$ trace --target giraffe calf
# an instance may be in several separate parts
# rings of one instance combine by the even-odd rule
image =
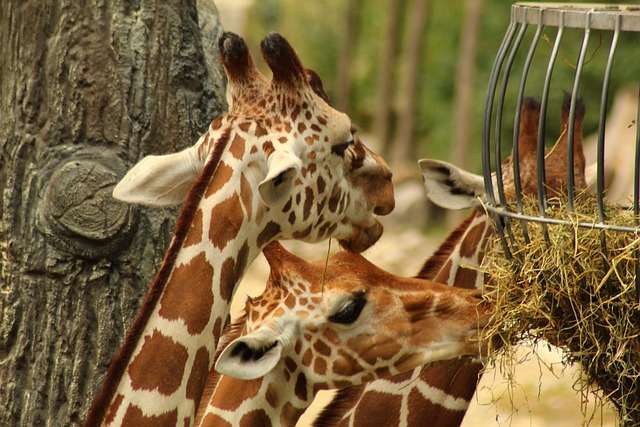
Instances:
[[[314,263],[307,262],[289,253],[278,243],[272,243],[263,251],[271,267],[271,273],[264,294],[247,301],[245,317],[228,329],[214,368],[225,376],[211,375],[196,418],[197,425],[294,425],[319,390],[345,387],[404,372],[433,361],[456,358],[463,355],[480,355],[486,347],[478,332],[490,321],[490,306],[482,303],[480,291],[459,289],[421,279],[399,277],[379,269],[360,255],[344,251]]]

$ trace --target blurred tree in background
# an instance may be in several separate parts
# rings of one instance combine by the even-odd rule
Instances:
[[[378,149],[391,161],[396,175],[419,173],[418,168],[413,166],[419,157],[434,157],[455,162],[472,170],[480,171],[481,130],[489,75],[498,49],[509,24],[511,2],[501,0],[465,1],[435,0],[326,0],[319,2],[301,2],[294,0],[265,0],[254,2],[247,17],[247,36],[254,47],[268,31],[278,31],[291,40],[306,64],[319,72],[334,103],[353,117],[362,132],[371,133],[366,140],[380,138]],[[589,45],[588,62],[583,70],[581,92],[587,106],[586,135],[596,130],[604,66],[608,54],[611,35],[606,33],[602,36],[594,35]],[[566,90],[570,92],[575,71],[571,64],[575,64],[582,40],[582,31],[566,30],[562,48],[555,68],[550,103],[558,106]],[[639,79],[630,72],[637,67],[625,67],[625,61],[637,62],[640,55],[640,40],[636,34],[627,34],[629,40],[620,42],[612,79],[611,94],[620,86]],[[535,54],[548,59],[555,35],[554,28],[546,28]],[[527,80],[527,94],[540,95],[545,70],[532,70]],[[557,117],[549,117],[549,143],[557,138]],[[505,118],[505,123],[513,123],[513,107]],[[523,60],[527,49],[521,49],[524,53],[517,58],[515,69]],[[527,31],[525,43],[531,39],[533,31]],[[509,88],[511,97],[515,99],[515,88]],[[619,1],[622,5],[632,1]]]

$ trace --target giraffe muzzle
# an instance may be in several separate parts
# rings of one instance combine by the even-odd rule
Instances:
[[[349,239],[339,240],[339,245],[348,251],[358,253],[362,252],[370,247],[378,241],[383,232],[383,226],[377,220],[371,226],[365,227],[355,227],[355,231]]]

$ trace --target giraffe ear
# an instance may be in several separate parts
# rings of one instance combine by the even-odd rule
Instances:
[[[201,172],[204,165],[197,154],[198,144],[180,152],[161,156],[151,155],[144,158],[131,169],[116,186],[113,191],[114,199],[124,202],[155,207],[163,207],[175,205],[183,202],[189,190]]]
[[[436,160],[427,160],[423,159],[418,162],[422,170],[422,175],[427,194],[431,201],[437,205],[447,209],[458,210],[477,207],[481,204],[479,198],[485,197],[485,189],[483,177],[468,172],[448,163]]]
[[[222,374],[245,380],[257,379],[263,376],[272,370],[277,364],[280,361],[283,347],[274,332],[266,328],[261,328],[254,332],[236,339],[233,341],[222,351],[217,360],[215,366],[216,371]]]
[[[269,206],[275,206],[284,202],[290,194],[293,183],[299,174],[301,166],[301,160],[289,153],[279,152],[275,152],[268,158],[268,171],[264,180],[259,184],[258,189],[263,202]]]

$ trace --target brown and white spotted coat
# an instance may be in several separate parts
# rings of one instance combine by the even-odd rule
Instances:
[[[250,264],[266,245],[275,239],[300,239],[313,242],[333,236],[350,250],[363,250],[373,244],[383,231],[375,216],[389,213],[394,205],[390,171],[384,161],[367,149],[358,139],[348,116],[331,108],[318,76],[304,67],[287,41],[278,34],[270,34],[261,43],[263,55],[274,75],[270,81],[257,70],[243,40],[235,34],[225,32],[220,40],[220,59],[226,69],[232,104],[228,113],[213,121],[208,132],[192,147],[176,154],[146,157],[127,174],[114,190],[114,197],[127,202],[161,206],[184,202],[173,240],[140,311],[121,348],[112,361],[102,392],[91,409],[84,425],[188,425],[192,423],[236,287]]]
[[[475,392],[482,364],[461,360],[454,360],[434,363],[401,375],[374,381],[360,387],[353,387],[341,390],[315,421],[315,426],[369,426],[406,427],[410,426],[451,427],[460,425]],[[482,178],[468,173],[443,162],[429,160],[420,162],[428,194],[431,199],[447,208],[477,207],[474,211],[447,237],[435,254],[426,261],[418,277],[469,289],[482,289],[485,283],[483,259],[486,251],[495,240],[495,234],[492,222],[478,203],[484,195],[484,182]],[[527,98],[523,103],[518,141],[520,174],[524,194],[537,194],[536,173],[536,151],[540,106],[533,98]],[[547,153],[545,165],[546,187],[549,193],[566,190],[567,174],[567,135],[570,98],[566,97],[562,106],[560,136],[554,148]],[[575,181],[576,188],[585,188],[585,163],[582,145],[582,121],[584,117],[584,105],[577,100],[574,149]],[[509,198],[515,197],[513,174],[513,159],[510,155],[502,164],[506,193]]]
[[[196,422],[197,426],[293,426],[319,390],[344,387],[403,372],[432,361],[448,359],[464,355],[478,355],[484,346],[478,339],[478,332],[490,319],[490,307],[482,302],[480,292],[460,289],[429,281],[395,276],[376,267],[359,254],[342,252],[315,263],[309,263],[287,252],[277,241],[265,248],[264,253],[271,267],[271,273],[264,294],[247,302],[245,318],[226,331],[222,341],[230,342],[219,355],[215,365],[216,370],[226,375],[219,376],[214,370],[210,375]]]

